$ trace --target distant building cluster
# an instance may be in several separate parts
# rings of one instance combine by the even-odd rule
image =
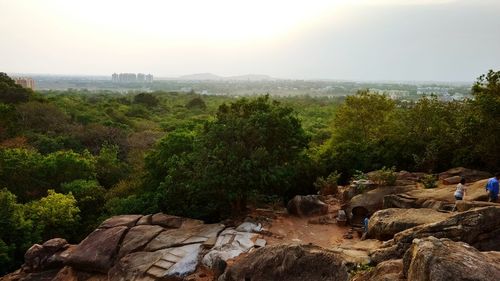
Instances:
[[[35,83],[33,79],[28,77],[13,77],[12,79],[14,80],[16,84],[20,85],[25,88],[28,88],[34,90],[35,88]]]
[[[151,74],[147,74],[140,73],[134,74],[136,73],[122,73],[116,74],[118,73],[113,73],[112,76],[112,82],[121,83],[133,83],[131,82],[140,83],[152,83],[153,81],[153,75]]]

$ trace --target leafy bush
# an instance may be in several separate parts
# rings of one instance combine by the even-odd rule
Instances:
[[[336,194],[338,191],[338,181],[341,175],[341,174],[336,171],[334,171],[327,176],[326,179],[324,177],[320,177],[315,181],[314,185],[318,191],[322,194]]]
[[[370,177],[370,179],[379,185],[390,186],[394,186],[397,180],[397,173],[395,172],[396,168],[394,166],[390,168],[383,167],[381,170],[374,171]]]
[[[425,175],[421,180],[421,181],[425,188],[434,188],[438,186],[437,180],[435,176],[431,174],[427,175]]]

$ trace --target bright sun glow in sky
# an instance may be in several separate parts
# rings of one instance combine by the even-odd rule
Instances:
[[[490,36],[500,29],[500,2],[495,0],[253,0],[178,0],[174,1],[160,0],[44,0],[0,0],[0,71],[28,73],[107,74],[114,72],[150,72],[161,77],[201,72],[210,72],[223,75],[234,75],[250,73],[268,74],[276,77],[303,78],[418,80],[469,80],[490,68],[500,67],[500,36]]]

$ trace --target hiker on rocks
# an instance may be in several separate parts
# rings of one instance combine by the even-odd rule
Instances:
[[[466,182],[465,178],[462,178],[459,184],[456,186],[456,190],[454,194],[456,200],[463,200],[465,196],[467,187],[466,188],[465,182]]]
[[[489,179],[486,185],[486,191],[489,192],[489,202],[498,202],[499,187],[500,173],[500,172],[497,172],[495,176],[495,177]]]

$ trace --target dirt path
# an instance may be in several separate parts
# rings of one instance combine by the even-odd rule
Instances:
[[[331,248],[332,246],[339,245],[350,239],[344,239],[343,236],[350,231],[351,227],[341,227],[335,224],[328,224],[324,225],[320,224],[312,224],[308,222],[311,218],[300,218],[284,214],[280,214],[273,220],[267,228],[274,235],[266,238],[268,245],[272,245],[284,243],[296,243],[307,244],[311,243],[326,248]],[[359,240],[357,233],[352,233],[353,239],[349,240]]]

